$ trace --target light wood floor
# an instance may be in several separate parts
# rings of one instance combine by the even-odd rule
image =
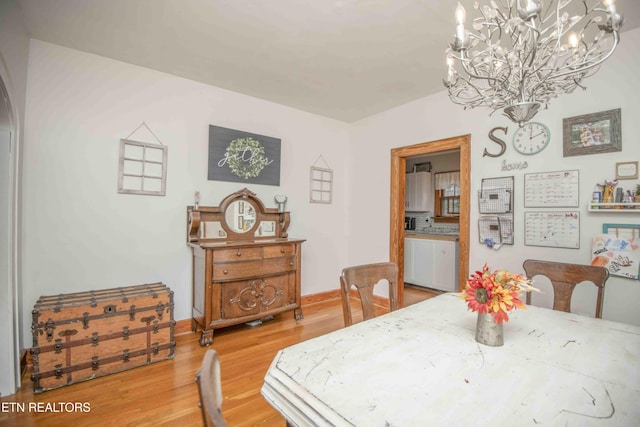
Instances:
[[[23,379],[23,387],[15,395],[1,397],[0,426],[170,426],[196,426],[201,424],[197,387],[193,379],[206,349],[198,344],[199,334],[188,333],[176,336],[175,359],[161,362],[34,395],[28,371]],[[223,396],[223,413],[230,426],[285,426],[285,420],[263,398],[260,393],[265,373],[279,349],[332,331],[343,327],[341,301],[337,299],[303,306],[304,319],[296,324],[292,313],[285,313],[257,327],[239,326],[215,331],[213,346],[220,355]],[[410,305],[438,294],[407,287],[405,291],[405,305]],[[60,412],[65,402],[87,403],[91,412]],[[51,404],[47,412],[29,411],[29,403]],[[18,411],[11,402],[24,403],[25,412]]]

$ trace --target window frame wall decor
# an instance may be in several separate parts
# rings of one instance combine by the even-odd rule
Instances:
[[[578,116],[563,119],[563,157],[622,151],[621,130],[621,108]],[[598,129],[605,127],[605,132],[599,132],[600,136],[596,141],[594,137],[594,129]]]
[[[279,186],[280,182],[281,150],[281,140],[276,138],[218,126],[210,125],[209,130],[208,167],[208,180]]]
[[[118,194],[124,194],[149,195],[166,196],[166,184],[168,149],[155,135],[144,122],[133,131],[128,137],[120,140],[119,159],[118,186]],[[159,143],[154,143],[138,141],[127,139],[144,125]],[[150,156],[149,153],[158,152],[155,156]],[[152,182],[157,182],[158,185],[150,186]]]
[[[332,204],[333,173],[333,170],[331,169],[322,155],[320,155],[314,164],[310,167],[310,203],[317,203]],[[317,166],[320,159],[324,162],[325,167]]]

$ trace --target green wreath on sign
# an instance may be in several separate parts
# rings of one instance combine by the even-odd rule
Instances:
[[[246,179],[256,177],[261,173],[264,168],[267,161],[264,148],[258,141],[250,137],[234,139],[226,149],[226,156],[231,172],[240,177]]]

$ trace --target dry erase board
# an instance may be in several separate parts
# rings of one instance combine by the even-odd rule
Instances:
[[[539,246],[563,248],[578,249],[580,241],[580,223],[579,212],[575,211],[564,211],[548,212],[532,211],[530,212],[525,212],[525,245],[532,246]]]
[[[525,208],[531,208],[579,207],[579,170],[564,171],[525,174]]]

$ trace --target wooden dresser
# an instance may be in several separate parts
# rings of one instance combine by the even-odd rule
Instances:
[[[192,289],[193,293],[192,326],[193,331],[201,329],[200,345],[209,345],[213,340],[214,329],[225,327],[264,318],[281,312],[294,310],[295,320],[303,318],[300,301],[301,253],[302,239],[290,239],[286,232],[290,219],[290,212],[280,212],[275,208],[266,208],[257,196],[246,188],[228,196],[221,202],[219,207],[191,206],[187,207],[187,241],[192,250],[193,270]]]

